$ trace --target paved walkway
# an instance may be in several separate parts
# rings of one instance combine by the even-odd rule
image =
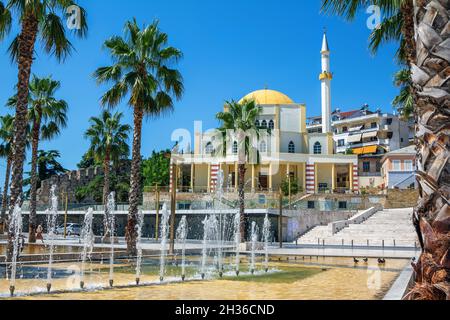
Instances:
[[[382,257],[387,258],[410,259],[414,257],[419,253],[418,251],[401,249],[396,249],[364,248],[294,248],[276,248],[272,247],[268,250],[270,255],[282,255],[315,256],[338,257],[355,257],[380,258]]]

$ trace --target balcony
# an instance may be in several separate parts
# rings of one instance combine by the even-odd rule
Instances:
[[[381,172],[359,172],[359,177],[382,177],[382,176]]]

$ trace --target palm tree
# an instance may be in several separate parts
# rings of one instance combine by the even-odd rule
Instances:
[[[87,153],[87,157],[91,157],[97,162],[103,164],[104,174],[103,199],[103,203],[105,206],[105,236],[109,230],[107,222],[109,213],[106,207],[107,200],[110,192],[110,171],[111,161],[116,164],[125,157],[128,157],[129,153],[129,146],[127,143],[131,129],[131,126],[121,123],[124,114],[118,112],[112,115],[109,111],[103,111],[101,117],[93,117],[89,120],[91,125],[85,133],[85,138],[90,140],[90,147]]]
[[[414,110],[414,98],[411,90],[412,86],[411,71],[408,69],[403,69],[396,73],[395,78],[394,84],[400,88],[400,94],[394,99],[392,104],[394,108],[398,111],[403,118],[407,119],[413,114]]]
[[[236,142],[238,146],[238,188],[240,219],[240,226],[241,240],[245,241],[246,237],[245,222],[245,183],[246,163],[248,163],[255,150],[252,147],[252,138],[259,139],[260,129],[256,124],[257,117],[262,113],[261,106],[258,106],[254,100],[245,100],[240,103],[234,101],[226,103],[227,112],[218,113],[216,117],[222,124],[219,129],[222,133],[224,144],[216,151],[226,155],[227,143],[233,144]],[[234,137],[228,136],[228,132],[232,132]],[[256,133],[256,137],[249,136]]]
[[[449,35],[446,31],[446,24],[449,20],[450,3],[432,0],[415,1],[409,0],[378,0],[373,2],[390,13],[401,12],[401,33],[404,41],[401,43],[400,50],[404,56],[411,73],[412,95],[416,124],[416,142],[418,153],[417,173],[419,185],[419,201],[414,213],[414,222],[422,249],[422,254],[418,262],[413,264],[416,274],[416,285],[406,297],[406,299],[422,300],[427,299],[450,299],[450,242],[449,232],[450,228],[449,189],[450,156],[448,135],[450,90],[448,84],[450,57],[448,50]],[[358,9],[368,3],[363,0],[356,1],[350,0],[323,0],[324,9],[352,18]]]
[[[416,136],[418,151],[418,168],[417,172],[420,196],[418,205],[415,211],[414,220],[423,251],[419,261],[413,265],[416,272],[416,285],[408,295],[408,299],[420,300],[429,299],[450,300],[450,209],[449,205],[450,193],[450,143],[449,139],[450,107],[450,89],[448,83],[450,59],[448,44],[450,40],[444,21],[450,21],[450,1],[439,2],[430,0],[415,1],[414,14],[412,18],[415,22],[417,52],[416,63],[412,65],[412,78],[414,87],[417,92],[415,99],[417,120]]]
[[[37,242],[35,238],[37,225],[36,204],[37,206],[37,165],[39,145],[40,140],[51,140],[60,134],[60,129],[66,127],[67,123],[67,118],[68,104],[63,100],[59,100],[55,98],[55,93],[60,87],[60,82],[54,80],[50,77],[44,78],[33,77],[30,83],[29,97],[28,100],[29,105],[28,112],[28,118],[31,128],[32,152],[31,169],[30,206],[29,229],[29,242],[33,243]],[[16,96],[8,100],[7,106],[11,107],[16,107],[18,100]]]
[[[38,180],[39,183],[52,177],[56,175],[62,174],[67,172],[67,171],[58,160],[61,156],[60,152],[56,150],[48,150],[50,151],[38,150],[37,164]]]
[[[61,62],[71,53],[72,45],[68,39],[64,25],[64,18],[68,9],[77,3],[73,0],[12,0],[0,1],[0,41],[12,30],[13,16],[17,19],[20,29],[19,33],[12,42],[9,48],[12,60],[18,64],[17,99],[15,121],[15,144],[13,161],[10,206],[10,211],[21,196],[23,188],[23,168],[25,159],[26,143],[27,111],[28,105],[30,76],[35,54],[35,47],[38,40],[42,42],[45,52],[55,56]],[[87,33],[86,14],[83,8],[79,7],[79,28],[73,30],[75,34],[82,37]]]
[[[2,144],[0,146],[0,157],[6,159],[7,166],[6,164],[5,180],[2,198],[0,230],[0,234],[4,234],[4,226],[6,219],[6,213],[8,202],[8,191],[10,174],[12,162],[12,150],[14,133],[14,117],[10,115],[0,116],[0,139],[2,140]]]
[[[154,21],[151,25],[140,28],[135,19],[126,23],[124,37],[115,36],[105,42],[105,46],[109,51],[114,61],[113,65],[97,69],[94,76],[99,83],[113,83],[112,88],[105,93],[101,99],[102,105],[112,108],[116,107],[125,97],[129,96],[128,105],[133,109],[134,119],[134,128],[129,200],[129,211],[126,235],[128,252],[132,255],[136,255],[136,227],[141,188],[141,144],[142,124],[144,116],[157,117],[164,113],[172,110],[174,105],[173,98],[180,99],[184,90],[182,77],[179,71],[171,67],[182,57],[181,51],[168,45],[168,35],[159,30],[158,21]]]

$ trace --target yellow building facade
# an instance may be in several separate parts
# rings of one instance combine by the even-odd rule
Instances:
[[[270,134],[261,134],[258,140],[252,139],[252,146],[259,154],[258,160],[251,160],[246,162],[245,185],[246,192],[269,192],[278,191],[284,181],[295,181],[304,193],[346,193],[359,191],[358,166],[358,155],[348,155],[336,154],[331,124],[331,85],[332,75],[329,62],[330,54],[326,35],[324,35],[321,53],[322,57],[322,70],[319,77],[322,89],[322,99],[323,133],[308,134],[307,128],[306,105],[294,102],[288,95],[278,91],[266,89],[253,91],[240,100],[254,100],[262,110],[256,121],[257,127],[270,129]],[[238,185],[238,177],[239,153],[237,139],[231,135],[227,140],[227,149],[222,156],[217,156],[216,147],[220,136],[215,132],[195,132],[193,152],[173,155],[172,162],[177,168],[177,189],[182,192],[210,193],[215,191],[219,172],[223,173],[223,188],[231,192],[235,191]],[[172,168],[171,177],[176,172]],[[225,105],[224,112],[228,111]]]

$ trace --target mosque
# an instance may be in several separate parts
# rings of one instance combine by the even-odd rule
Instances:
[[[309,194],[324,193],[353,193],[359,191],[358,163],[358,156],[337,154],[333,137],[331,118],[331,86],[333,75],[330,70],[330,51],[326,34],[324,34],[321,53],[322,69],[319,78],[321,85],[322,125],[322,133],[308,133],[307,128],[306,105],[297,103],[283,93],[267,89],[259,90],[248,94],[240,101],[253,99],[261,107],[262,111],[257,121],[257,126],[270,128],[270,134],[260,136],[256,143],[259,154],[258,161],[248,162],[246,166],[246,192],[267,192],[278,191],[282,183],[287,180],[296,181],[301,191]],[[218,172],[222,170],[226,189],[234,191],[238,184],[238,154],[237,141],[227,144],[226,156],[218,156],[214,151],[215,135],[210,132],[205,133],[195,132],[194,151],[187,154],[173,155],[171,177],[176,166],[178,177],[177,189],[181,192],[204,193],[214,192],[218,177]],[[227,112],[226,106],[223,112]]]

